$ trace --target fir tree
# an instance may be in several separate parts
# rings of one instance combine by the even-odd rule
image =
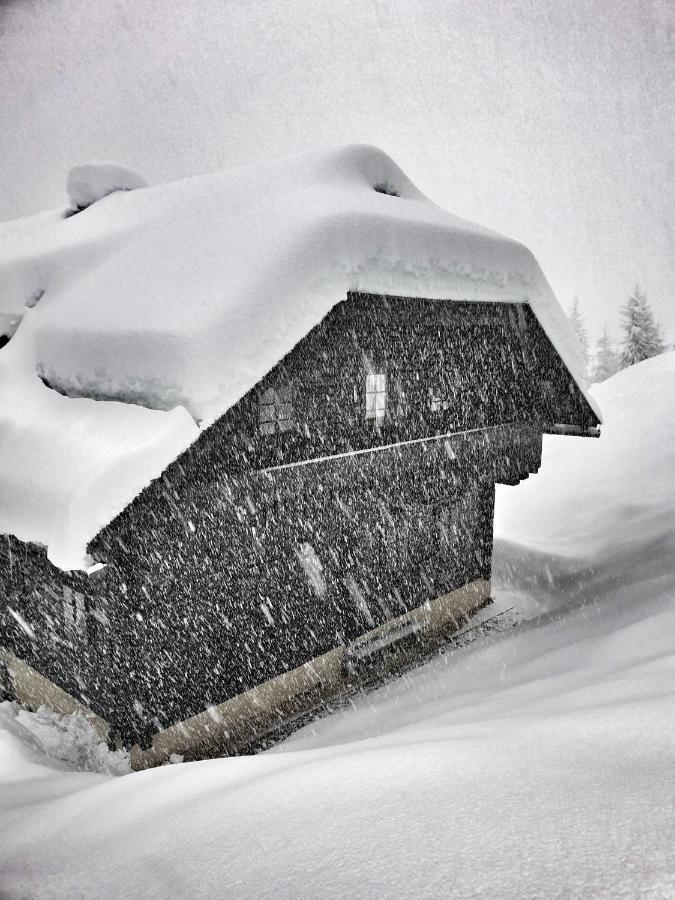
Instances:
[[[578,298],[575,295],[569,316],[569,320],[577,337],[582,350],[584,365],[584,371],[587,375],[589,364],[589,341],[583,315],[581,312]]]
[[[595,365],[592,379],[595,383],[602,382],[618,372],[621,367],[619,356],[612,343],[609,335],[607,325],[605,325],[602,336],[598,341],[595,359]]]
[[[621,312],[623,320],[624,337],[621,355],[621,364],[624,368],[635,364],[664,352],[665,348],[658,326],[654,319],[653,314],[647,302],[646,296],[638,284]]]

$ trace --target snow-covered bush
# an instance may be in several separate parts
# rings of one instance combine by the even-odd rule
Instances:
[[[76,167],[70,170],[67,181],[67,192],[73,209],[80,211],[111,193],[118,191],[128,191],[148,186],[145,180],[131,169],[113,163],[99,162]]]
[[[77,769],[115,775],[127,774],[130,770],[128,753],[124,751],[112,751],[84,716],[76,714],[60,715],[43,706],[34,712],[19,708],[15,720],[29,733],[46,756],[66,763],[70,767]]]

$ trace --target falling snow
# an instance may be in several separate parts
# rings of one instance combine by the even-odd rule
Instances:
[[[87,569],[86,543],[216,419],[239,400],[352,290],[403,296],[474,301],[527,302],[581,388],[584,384],[575,337],[533,255],[521,244],[443,211],[422,194],[389,156],[372,146],[355,146],[108,195],[76,215],[48,213],[2,225],[0,245],[0,327],[11,338],[0,354],[0,406],[9,411],[3,427],[3,467],[0,476],[0,532],[46,545],[50,560],[63,569]],[[380,193],[374,187],[384,182],[395,187],[396,196]]]
[[[672,896],[675,890],[672,844],[675,801],[675,571],[675,537],[672,525],[675,356],[672,352],[625,371],[594,389],[607,418],[601,441],[555,436],[545,440],[542,472],[520,486],[499,488],[497,499],[494,604],[485,618],[504,616],[499,627],[481,626],[472,640],[458,641],[424,666],[351,701],[333,715],[311,723],[274,750],[254,756],[173,765],[121,777],[72,769],[88,767],[67,759],[9,703],[0,705],[0,870],[8,896],[154,897],[158,895],[287,897],[332,894],[339,896],[437,897]]]

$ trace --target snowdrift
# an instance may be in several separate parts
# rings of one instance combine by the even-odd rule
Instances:
[[[352,146],[331,152],[111,194],[74,216],[51,213],[0,226],[0,324],[15,335],[0,355],[0,448],[5,462],[0,479],[0,531],[48,545],[50,559],[63,568],[83,568],[85,545],[152,478],[197,437],[198,429],[214,420],[247,392],[351,290],[457,300],[527,301],[581,386],[578,343],[535,260],[524,246],[442,211],[419,192],[390,158],[373,147]]]
[[[510,541],[497,540],[496,610],[515,605],[527,621],[443,656],[354,703],[354,707],[309,726],[271,753],[173,766],[117,777],[72,771],[40,754],[34,739],[38,728],[23,729],[11,704],[0,705],[0,890],[9,896],[190,897],[238,896],[291,897],[333,895],[360,897],[667,897],[675,893],[672,839],[675,802],[675,542],[672,513],[675,482],[675,353],[633,367],[594,389],[607,418],[602,441],[547,437],[542,473],[498,495],[498,524]]]

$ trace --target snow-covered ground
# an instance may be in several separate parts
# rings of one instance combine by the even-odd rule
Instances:
[[[278,748],[258,756],[176,765],[121,777],[73,770],[41,753],[37,736],[49,723],[27,730],[10,704],[0,704],[0,893],[4,897],[556,897],[675,897],[675,354],[671,353],[626,370],[593,390],[607,421],[601,439],[546,438],[542,472],[519,487],[499,489],[495,559],[495,611],[514,606],[524,615],[522,624],[448,653],[354,703],[352,708],[307,727]],[[92,765],[111,764],[90,750],[79,761]]]

